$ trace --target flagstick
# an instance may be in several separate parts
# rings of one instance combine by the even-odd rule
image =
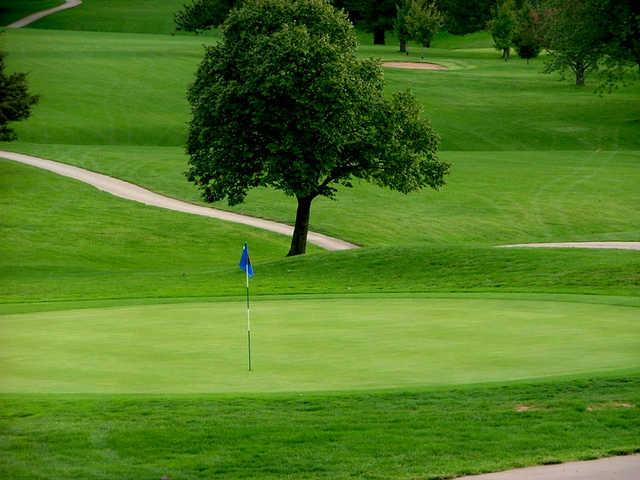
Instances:
[[[247,327],[248,349],[248,370],[252,372],[251,351],[251,337],[250,314],[249,291],[249,267],[248,263],[245,267],[246,277],[246,290],[247,296],[246,294],[247,308]]]

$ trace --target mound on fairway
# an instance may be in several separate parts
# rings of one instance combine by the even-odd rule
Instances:
[[[247,373],[243,302],[141,306],[17,314],[0,317],[4,345],[0,365],[0,389],[4,392],[175,393],[345,390],[486,382],[640,368],[640,327],[637,307],[626,305],[605,305],[514,299],[428,298],[389,298],[381,297],[259,301],[254,310],[254,372]]]

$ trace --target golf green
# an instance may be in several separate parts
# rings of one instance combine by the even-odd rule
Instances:
[[[0,315],[3,344],[0,366],[0,392],[168,393],[315,391],[393,388],[503,381],[640,368],[640,316],[637,306],[556,301],[550,295],[537,298],[469,298],[464,296],[403,298],[382,296],[377,298],[275,299],[256,301],[253,310],[253,373],[247,372],[245,314],[242,301],[121,307]]]

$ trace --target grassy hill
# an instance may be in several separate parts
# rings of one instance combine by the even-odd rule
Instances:
[[[640,84],[632,84],[603,97],[541,73],[542,60],[502,62],[485,32],[460,37],[441,33],[425,58],[450,68],[443,72],[384,69],[388,92],[411,88],[443,139],[441,156],[452,164],[452,173],[444,190],[402,195],[361,183],[339,192],[337,201],[318,200],[312,211],[312,228],[362,244],[359,250],[330,253],[312,247],[305,257],[285,258],[287,238],[237,225],[164,211],[118,199],[74,181],[0,159],[0,339],[5,347],[0,358],[0,475],[9,478],[306,478],[436,478],[529,465],[640,451],[640,358],[636,331],[640,293],[640,254],[627,251],[497,249],[497,244],[549,240],[639,240]],[[198,191],[185,180],[184,142],[189,112],[184,93],[202,56],[202,44],[217,41],[218,33],[172,36],[172,17],[182,0],[85,0],[81,6],[38,21],[32,28],[8,32],[1,38],[10,70],[28,71],[31,90],[42,97],[31,118],[17,125],[19,140],[0,148],[34,154],[117,176],[178,198],[199,203]],[[237,263],[243,241],[250,243],[257,276],[252,281],[256,371],[245,372],[244,282]],[[294,201],[277,192],[259,188],[236,210],[290,223],[294,218]],[[361,55],[405,61],[394,46],[372,47],[369,34],[359,32]],[[0,3],[2,18],[42,5],[38,1]],[[409,60],[419,60],[420,50],[411,44]]]
[[[312,211],[311,228],[365,245],[393,245],[419,242],[457,244],[472,242],[486,244],[549,240],[626,240],[638,237],[638,184],[640,89],[637,85],[603,97],[540,73],[540,63],[504,62],[492,51],[430,49],[429,58],[463,68],[444,72],[384,70],[390,91],[409,87],[415,92],[442,137],[442,157],[454,165],[447,186],[440,192],[423,192],[405,196],[364,184],[340,193],[337,202],[318,200]],[[33,89],[43,97],[33,117],[17,127],[21,141],[4,147],[99,170],[188,201],[199,201],[198,193],[183,177],[187,159],[182,148],[189,113],[184,95],[201,55],[201,37],[26,30],[12,33],[7,37],[12,68],[29,71]],[[295,210],[293,200],[275,191],[258,190],[234,210],[291,223]],[[362,47],[362,54],[400,58],[393,47]],[[380,219],[372,229],[370,218]],[[65,57],[64,67],[54,60]]]

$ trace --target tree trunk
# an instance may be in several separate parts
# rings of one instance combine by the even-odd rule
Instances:
[[[586,68],[583,62],[580,61],[576,63],[575,68],[576,82],[576,86],[584,86],[585,82],[585,72]]]
[[[297,197],[298,202],[295,225],[291,243],[290,250],[287,256],[293,256],[303,254],[306,252],[307,237],[309,227],[310,209],[313,196],[307,197]]]
[[[373,44],[376,45],[385,45],[385,32],[384,28],[381,28],[377,27],[373,29]]]
[[[504,61],[508,61],[510,57],[510,48],[503,48],[503,57]]]
[[[431,43],[431,39],[426,39],[424,40],[423,41],[422,46],[426,48],[429,48]]]
[[[407,53],[407,43],[406,38],[402,37],[399,38],[399,43],[400,53]]]

